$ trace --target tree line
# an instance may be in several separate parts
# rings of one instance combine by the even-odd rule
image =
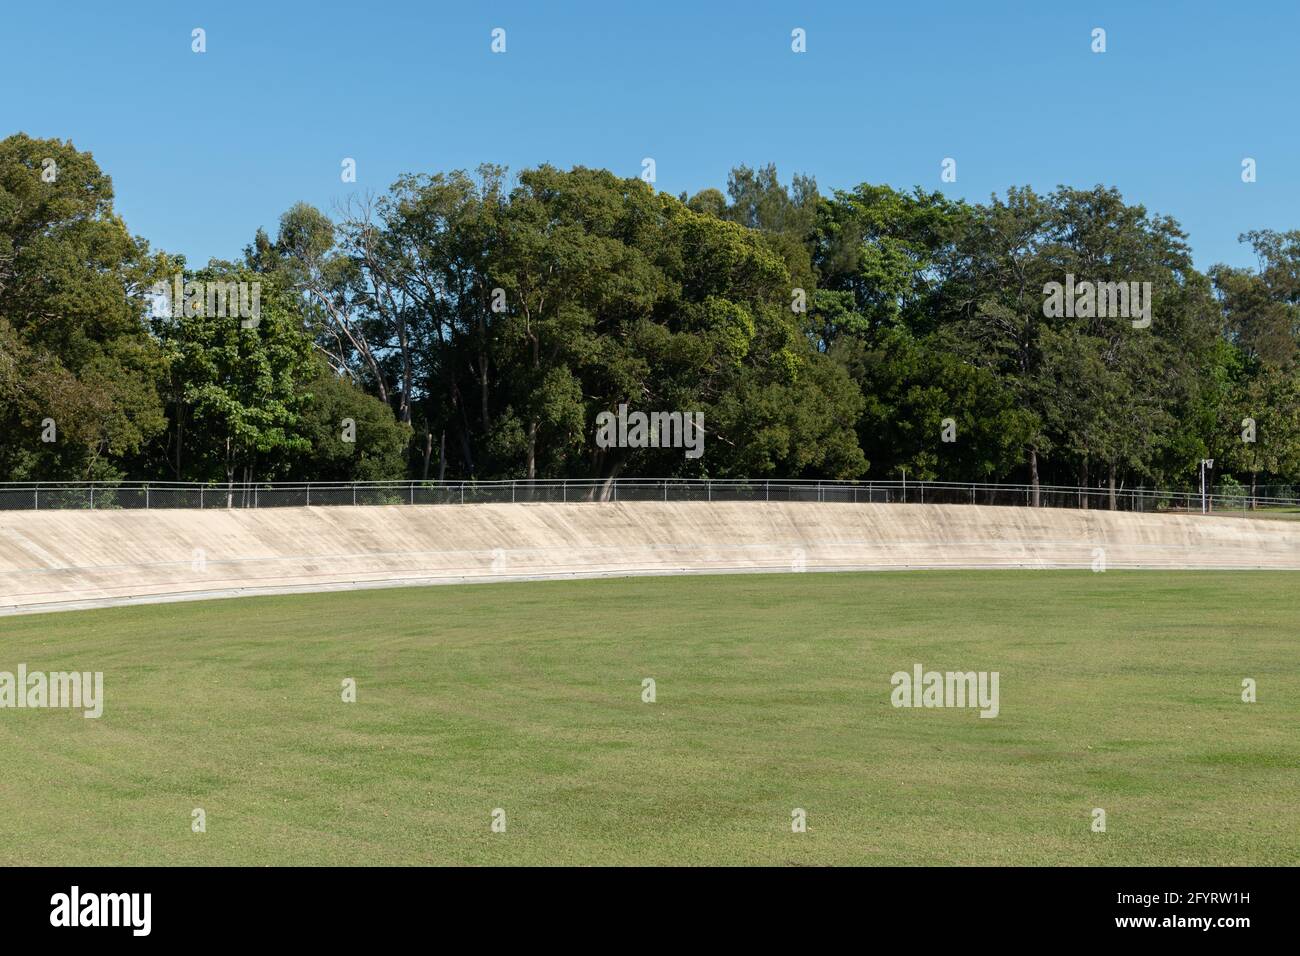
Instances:
[[[1115,188],[1014,188],[979,205],[870,183],[825,194],[805,175],[782,184],[774,167],[734,168],[724,189],[675,196],[601,169],[537,167],[511,176],[502,167],[407,176],[330,214],[299,202],[232,259],[196,267],[132,234],[114,210],[111,179],[71,143],[16,135],[0,144],[0,480],[302,480],[676,477],[863,478],[1187,487],[1202,458],[1216,458],[1218,479],[1250,484],[1300,483],[1300,231],[1246,233],[1257,267],[1196,269],[1179,223],[1126,202]],[[704,453],[692,458],[671,447],[612,447],[596,440],[596,418],[620,408],[702,414]],[[160,307],[159,289],[220,287],[255,282],[260,310],[254,322],[187,297]]]

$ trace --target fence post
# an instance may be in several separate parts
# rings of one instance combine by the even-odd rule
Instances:
[[[352,505],[355,506],[356,504],[356,485],[354,482],[352,485]]]
[[[765,481],[765,501],[770,502],[770,479]]]
[[[310,507],[310,482],[308,481],[306,489],[306,505]]]
[[[150,510],[150,491],[149,486],[147,483],[145,487],[146,506],[146,510]]]
[[[464,484],[463,480],[460,484],[460,502],[463,506],[464,502]]]
[[[706,481],[706,486],[707,500],[711,503],[711,480]]]
[[[90,506],[91,510],[94,510],[94,487],[93,482],[90,487]]]
[[[203,510],[204,504],[204,486],[200,485],[200,510]]]
[[[512,504],[516,502],[516,482],[512,480]]]
[[[971,503],[975,505],[975,496],[976,492],[974,483],[972,483],[971,488]]]
[[[34,510],[39,510],[39,487],[34,489]]]

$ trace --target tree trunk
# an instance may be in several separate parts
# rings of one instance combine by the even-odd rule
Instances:
[[[432,433],[426,427],[426,438],[423,458],[422,477],[422,481],[427,481],[431,461],[432,449]]]
[[[182,455],[184,406],[182,401],[178,399],[176,415],[177,415],[177,443],[175,459],[175,474],[177,482],[182,480]]]
[[[489,367],[489,362],[486,352],[481,351],[479,356],[480,378],[481,419],[485,435],[489,429],[489,385],[488,381]]]
[[[459,413],[462,425],[461,432],[462,451],[466,467],[466,475],[472,478],[475,474],[475,465],[470,440],[471,431],[467,413],[457,384],[452,383],[452,398],[453,404]]]
[[[1113,462],[1109,464],[1109,510],[1113,511],[1117,510],[1116,483],[1116,467]]]
[[[527,479],[531,481],[536,478],[536,443],[538,428],[538,422],[535,420],[530,423],[528,433],[527,458]]]
[[[1088,484],[1089,478],[1088,462],[1086,458],[1081,461],[1079,481],[1081,490],[1081,509],[1088,510],[1090,506],[1090,497]]]
[[[1038,464],[1037,452],[1036,448],[1031,446],[1028,450],[1028,462],[1030,474],[1030,481],[1032,488],[1032,506],[1036,508],[1040,506],[1040,494]]]
[[[400,417],[403,424],[410,424],[412,416],[412,405],[411,398],[413,375],[413,363],[411,355],[411,348],[405,322],[401,326],[401,337],[400,342],[402,357],[402,365],[403,387],[400,408]]]

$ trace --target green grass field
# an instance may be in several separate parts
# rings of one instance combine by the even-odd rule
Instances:
[[[1296,864],[1300,858],[1300,578],[1286,573],[993,571],[691,577],[437,587],[215,601],[0,619],[0,670],[103,670],[106,702],[101,720],[62,710],[0,710],[0,864]],[[974,710],[893,708],[890,675],[920,662],[929,670],[999,670],[1001,716],[981,720]],[[1258,704],[1240,701],[1244,677],[1258,681]],[[807,810],[807,833],[791,833],[792,809]],[[1092,808],[1106,809],[1107,833],[1091,832]],[[341,701],[342,679],[357,680],[358,702]],[[205,810],[207,833],[191,833],[192,809]],[[506,833],[491,833],[491,812],[506,810]],[[645,677],[657,681],[657,702],[641,702]]]
[[[1213,513],[1214,517],[1240,517],[1262,519],[1293,520],[1300,520],[1300,508],[1278,506],[1280,507],[1235,510],[1231,509],[1222,509]]]

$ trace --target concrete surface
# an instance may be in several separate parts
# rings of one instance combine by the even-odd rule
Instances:
[[[323,507],[244,510],[0,511],[0,614],[270,593],[476,581],[658,574],[959,568],[1090,568],[1102,548],[1107,568],[1300,569],[1300,524],[1252,519],[955,505],[640,502],[636,503]]]

